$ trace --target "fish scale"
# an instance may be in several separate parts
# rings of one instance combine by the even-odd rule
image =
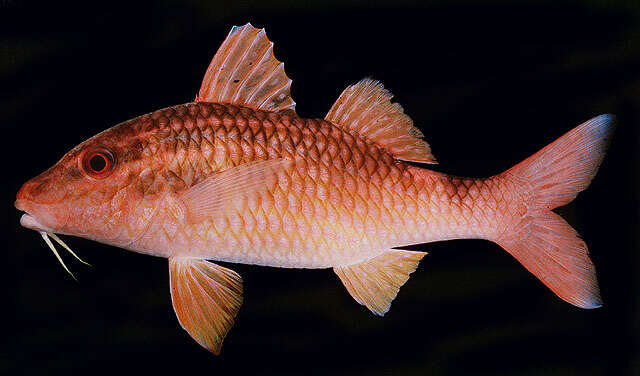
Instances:
[[[157,233],[149,233],[143,246],[161,254],[181,254],[237,262],[286,267],[317,268],[358,263],[376,256],[390,247],[451,238],[485,236],[491,222],[499,223],[500,219],[477,222],[479,212],[498,205],[486,180],[458,179],[430,171],[416,168],[396,159],[375,144],[357,135],[353,135],[324,120],[299,118],[293,113],[275,114],[229,104],[191,103],[157,111],[122,125],[143,131],[145,154],[153,159],[140,161],[143,166],[154,166],[154,176],[163,177],[169,173],[181,180],[172,186],[187,189],[213,173],[256,160],[282,158],[296,160],[296,167],[280,175],[275,186],[270,188],[268,198],[257,201],[231,216],[194,224],[176,225],[162,212],[155,217]]]

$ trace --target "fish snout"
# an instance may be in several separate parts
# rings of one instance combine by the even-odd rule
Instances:
[[[17,193],[16,197],[17,201],[30,201],[43,204],[50,203],[54,203],[60,201],[64,196],[64,191],[60,189],[51,177],[46,177],[41,175],[24,183]]]
[[[15,207],[19,210],[24,211],[27,204],[27,202],[31,200],[31,195],[30,193],[32,184],[31,180],[21,186],[19,190],[16,195]]]
[[[49,179],[33,179],[22,185],[16,195],[16,199],[14,204],[15,208],[25,213],[21,216],[20,223],[24,227],[38,231],[53,232],[53,230],[60,221],[58,217],[55,203],[60,200],[49,193],[52,190],[45,186],[49,183]]]
[[[32,205],[30,204],[33,202],[31,194],[31,188],[33,183],[30,181],[22,185],[16,195],[16,199],[14,203],[15,208],[23,212],[28,212]]]

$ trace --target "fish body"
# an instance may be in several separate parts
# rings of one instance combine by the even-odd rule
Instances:
[[[412,166],[395,158],[383,148],[357,135],[352,135],[324,119],[303,119],[291,112],[273,113],[228,104],[206,103],[190,103],[156,111],[119,125],[103,135],[105,143],[123,133],[134,135],[125,149],[138,151],[137,157],[127,156],[131,179],[126,201],[138,206],[128,208],[131,226],[116,226],[115,240],[100,239],[131,250],[164,257],[189,256],[214,260],[293,268],[325,268],[359,263],[371,259],[392,247],[455,238],[492,237],[506,215],[517,214],[518,208],[497,208],[502,204],[522,202],[511,198],[519,193],[508,187],[510,181],[491,179],[462,179]],[[287,160],[292,162],[276,175],[261,196],[247,200],[226,215],[193,222],[175,215],[175,201],[169,198],[197,184],[217,171],[224,171],[248,163],[266,160]],[[103,228],[109,228],[111,222],[120,222],[122,207],[112,206],[113,211],[104,216]],[[507,198],[492,195],[498,183],[506,186],[501,190],[510,194]]]
[[[512,169],[485,179],[459,178],[427,169],[415,163],[436,163],[419,130],[379,82],[366,79],[345,89],[324,119],[303,119],[296,114],[289,92],[290,82],[263,31],[248,25],[233,29],[212,61],[195,101],[155,111],[119,124],[78,145],[50,169],[26,183],[17,194],[16,208],[25,211],[20,223],[45,235],[55,233],[79,236],[134,251],[169,259],[172,299],[180,324],[203,346],[217,354],[242,302],[242,279],[235,272],[205,260],[294,268],[332,268],[355,300],[377,314],[384,314],[425,253],[397,249],[403,246],[442,240],[466,238],[488,239],[501,245],[564,300],[587,309],[601,305],[594,268],[586,247],[575,231],[551,209],[568,203],[589,184],[601,162],[612,130],[613,117],[604,115],[588,121]]]

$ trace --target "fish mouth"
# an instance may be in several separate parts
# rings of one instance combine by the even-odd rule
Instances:
[[[53,233],[54,230],[38,222],[36,218],[30,214],[25,212],[20,219],[20,223],[23,227],[34,230],[40,232]]]
[[[28,212],[30,206],[28,200],[19,198],[15,201],[14,206],[20,211],[24,212],[20,219],[20,223],[23,227],[34,230],[40,232],[48,232],[52,233],[54,230],[38,221],[34,215]]]
[[[48,212],[46,206],[35,202],[29,199],[21,198],[17,198],[14,204],[15,208],[23,212],[22,216],[20,219],[20,223],[23,227],[40,232],[56,233],[60,233],[60,229],[56,229],[52,226],[59,227],[54,225],[56,221],[52,221],[53,217]]]
[[[83,263],[90,266],[91,265],[84,261],[73,252],[59,237],[55,235],[54,230],[41,223],[31,214],[26,211],[25,202],[19,199],[15,203],[16,208],[24,212],[20,219],[20,224],[24,227],[36,231],[40,234],[47,245],[56,257],[65,270],[76,280],[77,280],[73,274],[67,267],[49,238],[51,238],[57,242],[61,246],[65,249],[78,260]]]

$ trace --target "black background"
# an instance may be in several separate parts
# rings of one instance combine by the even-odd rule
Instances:
[[[320,1],[204,2],[27,2],[2,0],[0,4],[0,125],[3,137],[3,201],[6,205],[3,311],[10,317],[3,321],[0,374],[106,373],[183,374],[322,374],[341,375],[480,374],[611,375],[640,373],[638,342],[639,271],[638,252],[638,126],[640,119],[640,7],[632,2],[501,1],[361,2]],[[178,325],[169,300],[167,260],[135,254],[81,239],[66,238],[71,247],[95,266],[88,268],[64,256],[80,282],[67,276],[36,233],[22,228],[12,202],[20,185],[58,160],[70,148],[107,127],[152,110],[193,100],[209,61],[232,26],[249,22],[266,29],[293,82],[292,92],[301,117],[322,117],[344,87],[368,75],[382,81],[423,131],[440,163],[437,170],[472,177],[488,176],[509,168],[583,121],[602,113],[616,113],[619,123],[609,153],[591,187],[560,212],[584,236],[597,267],[605,307],[586,311],[562,302],[497,245],[481,240],[451,241],[413,247],[430,252],[398,296],[385,318],[376,317],[353,301],[331,270],[297,270],[231,265],[245,280],[245,302],[218,358],[201,349]]]

